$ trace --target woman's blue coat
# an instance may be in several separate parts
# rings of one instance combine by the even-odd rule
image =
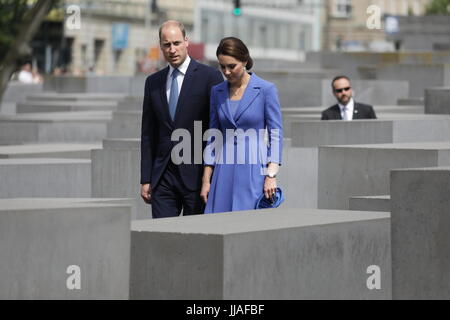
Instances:
[[[250,73],[251,77],[235,114],[231,115],[229,100],[229,82],[225,81],[213,87],[211,93],[210,128],[219,130],[223,138],[223,144],[218,143],[218,139],[210,139],[204,155],[205,164],[213,165],[214,169],[205,213],[211,213],[254,209],[257,201],[263,192],[265,173],[268,161],[281,164],[282,145],[283,137],[281,113],[277,90],[275,85],[258,77],[255,73]],[[266,131],[266,139],[263,138]]]

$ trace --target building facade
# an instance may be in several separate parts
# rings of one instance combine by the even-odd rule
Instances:
[[[141,72],[150,73],[157,69],[162,62],[160,56],[158,34],[159,23],[167,19],[175,19],[183,22],[188,30],[192,30],[193,22],[194,0],[166,0],[162,1],[148,0],[67,0],[65,5],[66,15],[66,20],[64,32],[66,45],[71,53],[71,62],[68,68],[73,75],[89,73],[131,75]]]
[[[386,27],[384,21],[385,15],[419,16],[424,14],[426,6],[432,0],[324,0],[326,7],[326,13],[323,17],[324,33],[323,40],[323,48],[330,50],[355,51],[375,51],[396,50],[393,42],[386,41]]]
[[[184,23],[190,40],[190,54],[197,54],[207,60],[215,60],[215,51],[220,40],[226,36],[235,36],[241,38],[248,46],[254,58],[304,61],[305,52],[323,50],[363,50],[376,51],[394,50],[394,41],[387,37],[383,17],[387,15],[419,16],[425,12],[425,6],[432,0],[241,0],[241,10],[240,15],[233,14],[234,0],[65,0],[63,10],[63,33],[60,45],[45,39],[46,46],[39,49],[42,56],[42,70],[46,72],[60,66],[71,74],[80,75],[90,73],[132,75],[143,72],[150,73],[165,65],[159,49],[158,29],[161,22],[168,19],[175,19]],[[380,16],[381,24],[374,27],[373,14]]]
[[[395,19],[398,26],[397,30],[388,35],[388,39],[398,43],[401,50],[412,51],[450,51],[450,16],[446,15],[429,15],[425,16],[406,16],[392,17]]]
[[[220,40],[227,36],[236,36],[245,42],[254,58],[294,60],[303,60],[305,51],[320,50],[321,44],[321,26],[322,6],[314,0],[247,0],[241,1],[241,15],[233,14],[234,4],[233,0],[197,0],[195,7],[194,30],[193,39],[197,42],[203,42],[205,46],[205,55],[207,59],[215,59],[215,51]]]

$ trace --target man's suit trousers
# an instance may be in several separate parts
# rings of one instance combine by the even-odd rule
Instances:
[[[204,204],[200,197],[200,191],[191,191],[186,188],[183,183],[176,165],[169,161],[169,162],[158,184],[154,190],[152,190],[152,214],[153,218],[175,217],[180,215],[181,211],[185,215],[203,214],[204,210]]]

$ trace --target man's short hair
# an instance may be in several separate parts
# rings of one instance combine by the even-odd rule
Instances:
[[[181,22],[173,20],[168,20],[170,21],[167,21],[162,24],[161,25],[159,29],[159,40],[161,43],[162,29],[167,25],[174,24],[178,26],[182,33],[184,39],[186,36],[186,31],[184,26]]]
[[[335,79],[334,77],[331,83],[332,88],[334,91],[334,82],[341,79],[346,79],[349,83],[351,82],[349,78],[347,76],[343,75],[338,75],[340,76],[336,76]]]

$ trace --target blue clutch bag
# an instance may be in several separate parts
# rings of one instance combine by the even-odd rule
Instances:
[[[281,203],[285,200],[284,197],[281,187],[277,187],[275,194],[270,198],[269,199],[265,198],[264,193],[262,195],[257,201],[255,209],[276,208],[281,205]]]

